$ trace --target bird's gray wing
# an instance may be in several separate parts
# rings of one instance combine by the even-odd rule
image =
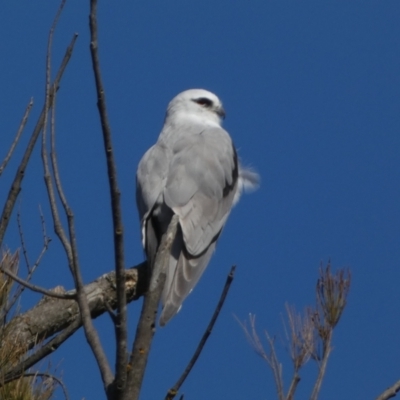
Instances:
[[[149,215],[157,202],[162,202],[163,191],[167,174],[170,155],[170,151],[161,143],[157,143],[146,152],[142,158],[139,164],[136,176],[136,198],[137,206],[141,223],[142,242],[147,254],[149,246],[155,248],[154,253],[158,244],[155,240],[155,233],[147,232],[148,228],[147,224]]]
[[[214,250],[216,241],[224,225],[232,207],[234,196],[237,189],[238,173],[238,164],[236,152],[230,137],[222,128],[208,128],[195,135],[186,134],[176,141],[172,149],[172,156],[164,191],[164,203],[179,216],[179,228],[173,252],[176,258],[179,253],[176,265],[171,260],[163,295],[164,308],[160,320],[161,325],[165,324],[179,309],[183,301],[197,282],[207,265]]]

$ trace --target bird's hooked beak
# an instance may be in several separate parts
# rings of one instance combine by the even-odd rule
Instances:
[[[223,107],[224,106],[221,106],[216,109],[217,116],[218,115],[221,119],[225,119],[226,115],[226,113]]]

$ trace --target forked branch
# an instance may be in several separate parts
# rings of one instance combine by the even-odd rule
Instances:
[[[76,294],[62,294],[49,290],[43,288],[33,284],[19,277],[11,271],[4,268],[0,267],[0,271],[1,271],[8,276],[21,285],[33,291],[34,292],[40,293],[49,297],[53,297],[59,299],[72,299],[76,298]]]
[[[60,240],[66,254],[70,270],[73,277],[76,290],[76,296],[80,311],[86,338],[98,364],[105,389],[107,389],[112,382],[114,378],[98,335],[93,324],[80,270],[75,231],[74,216],[72,210],[68,205],[62,191],[60,179],[56,179],[56,189],[61,199],[65,214],[67,218],[68,230],[68,236],[62,226],[57,206],[56,192],[53,183],[53,176],[50,170],[46,146],[46,137],[48,114],[47,110],[54,106],[55,100],[55,94],[50,98],[50,91],[51,49],[53,33],[65,1],[63,0],[50,30],[48,43],[46,69],[46,105],[44,118],[42,142],[42,157],[46,187],[56,234]],[[53,153],[53,160],[56,165],[55,153]],[[52,126],[54,130],[54,120]],[[57,171],[57,167],[52,171]]]
[[[26,345],[28,349],[32,349],[36,344],[41,343],[56,334],[64,330],[79,320],[79,327],[82,326],[78,304],[74,299],[69,300],[59,299],[45,296],[34,307],[22,314],[15,316],[6,327],[6,328],[13,336]],[[115,271],[111,271],[85,286],[85,292],[88,300],[91,316],[93,319],[107,312],[108,308],[115,309],[117,304]],[[127,301],[131,302],[143,296],[144,284],[147,280],[147,268],[145,262],[127,270],[126,289],[127,297]],[[57,292],[73,295],[76,290],[66,291],[58,286]]]
[[[47,101],[46,102],[37,122],[25,151],[24,155],[18,168],[12,184],[0,218],[0,246],[1,246],[9,221],[12,212],[17,198],[20,191],[25,171],[40,133],[43,127],[45,118],[45,114],[47,114],[52,103]],[[51,98],[58,89],[61,79],[72,54],[75,43],[77,38],[77,34],[75,34],[66,50],[65,54],[56,76],[52,84],[49,89],[48,97]]]

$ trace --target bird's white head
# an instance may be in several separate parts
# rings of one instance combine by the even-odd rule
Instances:
[[[203,89],[191,89],[182,92],[172,99],[168,106],[166,118],[184,118],[201,121],[203,123],[207,123],[220,125],[222,120],[225,116],[225,111],[221,101],[215,94]]]

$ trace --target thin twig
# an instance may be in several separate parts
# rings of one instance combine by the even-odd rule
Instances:
[[[267,331],[264,332],[270,348],[270,353],[269,358],[270,362],[270,366],[273,371],[275,381],[278,395],[280,400],[284,400],[284,389],[282,373],[282,365],[279,361],[276,353],[274,339],[269,335]]]
[[[52,100],[51,115],[50,144],[51,148],[50,153],[51,164],[53,172],[53,176],[57,192],[60,199],[63,207],[66,213],[70,212],[70,208],[67,201],[61,182],[58,166],[56,150],[55,145],[55,120],[56,96],[53,96]]]
[[[39,207],[39,211],[41,222],[42,228],[42,232],[43,238],[48,238],[46,231],[46,226],[44,216],[40,204]]]
[[[12,380],[17,378],[22,375],[25,371],[33,366],[44,358],[52,353],[81,327],[81,319],[77,318],[73,323],[66,328],[60,333],[41,347],[27,358],[22,361],[11,370],[6,373],[5,377],[6,381],[8,379]]]
[[[42,142],[42,157],[46,187],[53,219],[55,231],[63,246],[68,260],[68,264],[75,283],[76,293],[78,303],[82,319],[85,335],[98,364],[105,389],[106,390],[112,382],[114,378],[103,348],[101,345],[99,337],[91,319],[90,311],[80,271],[78,259],[74,221],[74,216],[67,203],[63,203],[64,210],[67,216],[69,235],[69,240],[62,226],[57,207],[55,192],[50,171],[46,147],[46,130],[48,114],[47,110],[51,108],[50,104],[54,105],[54,96],[50,99],[50,67],[52,38],[56,23],[65,1],[63,0],[49,33],[49,38],[47,51],[46,74],[46,110],[44,118]]]
[[[51,238],[47,236],[46,229],[45,221],[43,213],[41,208],[39,205],[39,210],[42,229],[43,242],[43,246],[42,250],[34,264],[31,269],[29,277],[32,275],[40,263],[42,258],[47,250],[51,241]]]
[[[162,265],[160,274],[159,285],[152,291],[148,290],[144,297],[140,318],[137,327],[133,347],[128,366],[128,370],[126,387],[122,399],[125,400],[137,400],[139,396],[153,337],[156,329],[156,321],[158,306],[165,281],[166,274],[165,269],[169,261],[170,251],[175,238],[179,219],[177,215],[174,215],[165,234],[163,236],[158,250],[156,255],[155,266],[160,263]]]
[[[267,331],[264,332],[269,346],[269,354],[267,354],[261,341],[258,335],[255,324],[255,315],[249,314],[249,320],[251,329],[251,333],[249,330],[246,323],[241,322],[237,317],[235,317],[245,333],[246,337],[250,344],[256,352],[260,357],[267,362],[273,373],[274,379],[279,400],[285,400],[284,393],[284,387],[282,373],[282,365],[280,364],[276,354],[275,347],[274,339],[269,335]]]
[[[21,136],[25,126],[31,109],[33,105],[33,99],[32,97],[26,109],[18,130],[14,140],[5,158],[0,166],[0,176],[1,176],[8,163],[11,158],[14,151],[19,140]]]
[[[56,298],[61,299],[72,299],[76,298],[76,294],[64,294],[56,293],[51,291],[32,284],[25,280],[17,276],[17,275],[10,271],[4,268],[0,268],[0,270],[15,281],[27,288],[35,292],[40,293],[47,296]]]
[[[0,219],[0,248],[2,243],[9,221],[12,212],[17,198],[20,191],[22,182],[26,168],[30,158],[39,135],[43,127],[45,114],[49,110],[45,108],[50,105],[46,102],[46,103],[37,122],[25,151],[24,155],[18,168],[14,179],[9,191]],[[77,38],[77,34],[74,34],[69,46],[67,48],[63,59],[53,83],[50,89],[49,97],[52,97],[57,90],[66,67],[71,57],[75,43]]]
[[[43,246],[41,251],[37,259],[32,268],[28,268],[28,274],[25,280],[28,284],[30,280],[40,263],[42,258],[48,249],[51,240],[46,234],[44,219],[41,209],[40,208],[40,213],[42,225],[43,239]],[[16,290],[11,301],[7,305],[2,312],[0,318],[7,315],[27,286],[21,283]],[[21,230],[21,236],[22,234],[22,228]]]
[[[396,395],[400,390],[400,380],[387,389],[380,395],[375,399],[378,400],[387,400],[391,398],[396,397]]]
[[[116,315],[113,310],[108,301],[105,301],[104,305],[114,325],[118,324],[117,323],[117,320]]]
[[[294,371],[294,377],[304,364],[307,363],[310,358],[314,354],[316,345],[316,335],[314,325],[309,314],[313,312],[309,309],[305,309],[304,316],[297,314],[295,308],[285,303],[285,306],[287,313],[288,324],[290,329],[290,336],[287,330],[285,322],[283,320],[283,324],[287,340],[289,344],[289,352],[292,360]]]
[[[97,0],[91,0],[90,5],[90,15],[89,20],[91,39],[90,46],[93,69],[97,94],[97,104],[102,130],[107,164],[108,178],[110,191],[113,226],[114,250],[117,293],[117,304],[115,329],[116,339],[116,361],[115,359],[116,371],[115,380],[113,387],[117,398],[124,392],[127,376],[126,364],[127,360],[127,323],[126,306],[125,277],[124,252],[123,234],[122,213],[120,203],[120,191],[118,187],[116,166],[113,153],[112,139],[110,125],[108,120],[104,87],[102,82],[100,64],[98,52],[97,8]]]
[[[294,396],[297,386],[301,379],[297,372],[294,372],[291,383],[289,388],[288,393],[286,397],[286,400],[293,400],[294,398]]]
[[[191,371],[194,366],[204,347],[207,340],[210,335],[224,303],[234,277],[235,270],[236,266],[232,266],[232,267],[228,276],[219,301],[216,307],[213,315],[208,325],[206,330],[203,335],[195,352],[188,364],[183,373],[176,383],[168,392],[164,400],[170,400],[174,399],[180,388]]]
[[[331,345],[333,330],[328,328],[326,331],[326,337],[323,344],[323,354],[321,362],[319,364],[319,369],[317,379],[313,388],[312,394],[311,395],[310,400],[317,400],[318,396],[326,370],[327,365],[328,361],[331,351]]]
[[[17,214],[17,222],[20,239],[22,250],[27,268],[29,274],[30,270],[30,263],[28,257],[27,249],[25,244],[23,232],[20,217],[20,211],[18,211]]]

